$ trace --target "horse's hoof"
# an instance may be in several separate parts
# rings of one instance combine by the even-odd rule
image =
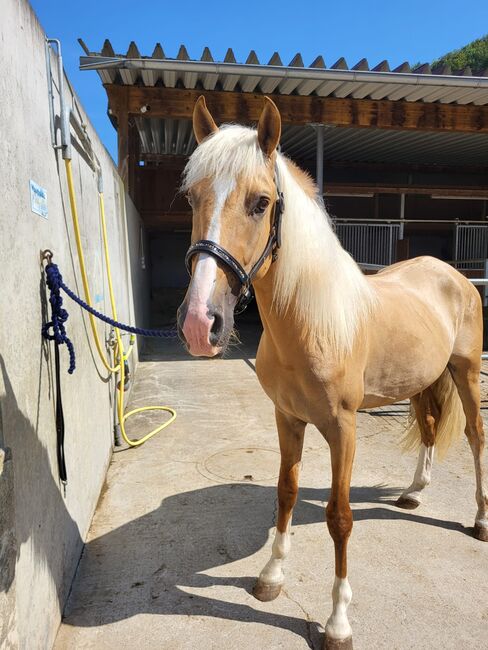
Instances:
[[[353,650],[352,636],[342,640],[338,639],[333,639],[325,635],[324,641],[323,650]]]
[[[475,523],[473,534],[474,538],[484,542],[488,542],[488,527],[482,526],[481,526],[477,523]]]
[[[253,593],[254,597],[260,601],[264,602],[268,602],[273,600],[277,598],[281,591],[283,584],[284,583],[268,584],[263,583],[258,580],[255,585],[253,589]]]
[[[412,510],[417,508],[420,504],[420,502],[416,500],[406,496],[400,496],[397,500],[395,504],[396,506],[401,508],[404,509]]]

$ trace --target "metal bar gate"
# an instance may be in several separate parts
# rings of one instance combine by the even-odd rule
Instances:
[[[453,258],[455,267],[461,270],[483,270],[485,261],[488,257],[488,224],[467,224],[455,223],[454,250]]]
[[[399,238],[400,230],[400,224],[356,223],[345,223],[334,221],[335,231],[342,245],[352,256],[358,264],[383,265],[390,265],[396,261],[397,242]]]

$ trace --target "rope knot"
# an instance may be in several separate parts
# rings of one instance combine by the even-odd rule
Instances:
[[[66,334],[65,324],[69,316],[67,310],[62,307],[63,301],[60,291],[63,285],[62,276],[57,265],[49,261],[45,268],[46,278],[46,283],[50,291],[49,301],[51,305],[52,315],[52,320],[42,326],[42,334],[45,339],[54,341],[59,345],[65,344],[68,349],[70,362],[68,370],[69,375],[73,373],[75,369],[75,353],[73,344]],[[48,332],[52,328],[52,333]]]

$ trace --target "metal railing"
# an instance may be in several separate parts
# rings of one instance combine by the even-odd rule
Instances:
[[[396,262],[397,242],[401,237],[402,227],[409,224],[426,224],[452,226],[453,238],[453,258],[449,263],[461,271],[484,271],[484,263],[488,256],[488,223],[466,220],[423,220],[417,219],[401,220],[395,219],[389,220],[378,220],[333,218],[333,224],[337,235],[343,246],[354,258],[361,265],[369,265],[370,269]]]
[[[472,224],[456,223],[454,237],[454,261],[453,265],[460,270],[480,270],[484,269],[484,261],[488,256],[488,224]]]
[[[488,258],[484,262],[485,273],[483,278],[470,278],[470,282],[476,286],[485,286],[483,300],[483,304],[485,307],[488,303]],[[482,360],[488,360],[488,353],[480,355]]]
[[[368,264],[374,267],[393,264],[396,260],[396,253],[400,230],[400,223],[351,223],[334,220],[333,222],[336,233],[342,245],[360,265]]]

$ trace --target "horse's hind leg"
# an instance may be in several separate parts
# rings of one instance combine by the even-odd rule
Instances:
[[[297,419],[286,415],[276,409],[276,419],[278,431],[281,456],[280,474],[278,484],[278,514],[275,538],[272,547],[271,557],[261,572],[254,588],[253,593],[256,598],[262,601],[270,601],[278,596],[284,583],[283,564],[290,548],[290,529],[292,512],[297,499],[299,470],[304,439],[305,423]]]
[[[414,408],[416,419],[420,430],[421,440],[417,465],[412,484],[401,494],[396,503],[397,506],[406,509],[415,509],[421,502],[421,491],[430,484],[432,467],[434,456],[434,450],[435,438],[440,415],[440,411],[437,404],[432,390],[428,388],[420,394],[416,395],[411,398],[412,407]]]
[[[478,355],[475,360],[462,357],[452,357],[449,366],[454,381],[458,390],[466,418],[466,425],[465,432],[473,454],[476,479],[476,498],[478,509],[473,533],[476,538],[483,541],[488,541],[488,491],[485,486],[484,481],[483,451],[484,447],[484,436],[483,423],[480,413],[480,388],[479,379],[481,363]]]

